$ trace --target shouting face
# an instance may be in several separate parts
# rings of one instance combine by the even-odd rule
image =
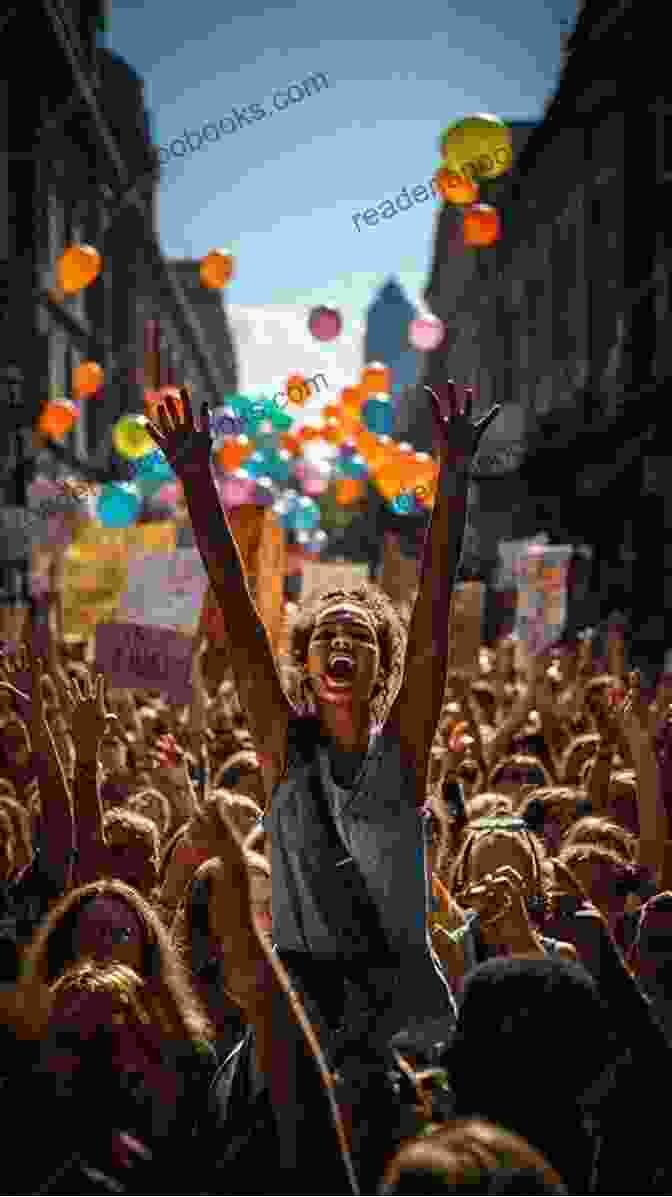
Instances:
[[[380,651],[376,627],[372,617],[362,605],[344,600],[324,610],[317,621],[308,647],[307,670],[314,693],[320,703],[349,708],[367,703],[371,697],[380,667]]]

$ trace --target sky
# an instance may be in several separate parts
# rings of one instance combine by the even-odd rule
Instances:
[[[371,228],[352,216],[429,181],[439,164],[438,139],[450,121],[474,112],[492,112],[506,120],[539,120],[558,79],[562,35],[576,23],[576,0],[519,0],[506,6],[499,0],[426,0],[422,8],[373,0],[261,5],[258,0],[196,0],[186,5],[159,4],[158,0],[113,0],[105,42],[143,77],[153,142],[164,149],[158,207],[160,244],[166,257],[202,258],[211,248],[229,248],[236,257],[236,276],[224,293],[236,340],[243,387],[278,385],[288,372],[325,372],[330,390],[354,381],[360,367],[365,310],[384,280],[396,274],[413,304],[424,311],[421,293],[428,275],[437,200],[422,201]],[[327,345],[313,341],[306,329],[308,310],[319,303],[339,309],[345,322],[340,340]],[[227,130],[184,157],[176,140],[190,134],[195,147],[206,123],[217,126],[222,119]],[[289,103],[286,88],[322,74],[327,80],[310,84]],[[254,103],[269,115],[254,121]],[[273,111],[275,95],[286,108]]]

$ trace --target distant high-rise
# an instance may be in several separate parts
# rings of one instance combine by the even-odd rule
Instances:
[[[419,354],[408,343],[408,325],[418,313],[395,277],[391,277],[382,287],[368,308],[364,352],[365,362],[380,361],[392,369],[392,394],[401,395],[406,387],[415,385],[417,380]]]

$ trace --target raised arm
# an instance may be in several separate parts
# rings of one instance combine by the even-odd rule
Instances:
[[[98,785],[98,748],[109,721],[116,720],[116,716],[106,714],[104,700],[104,678],[99,674],[95,684],[89,679],[88,685],[73,680],[68,691],[69,704],[71,709],[71,731],[77,756],[74,787],[74,800],[78,858],[76,874],[78,884],[83,885],[98,878],[107,852],[104,834],[103,812]]]
[[[406,756],[415,768],[418,781],[418,805],[425,800],[425,780],[430,751],[441,712],[445,688],[449,643],[449,610],[463,543],[471,465],[481,437],[500,409],[498,405],[476,424],[471,423],[473,399],[469,391],[464,413],[459,412],[456,385],[449,381],[438,395],[430,389],[439,439],[441,460],[436,499],[424,550],[420,585],[410,625],[403,680],[388,720],[388,727],[397,733]]]
[[[220,606],[226,630],[231,662],[240,702],[246,714],[255,743],[262,759],[268,800],[284,769],[288,720],[293,711],[282,687],[267,632],[248,589],[245,571],[232,531],[220,503],[210,468],[211,438],[207,403],[202,406],[200,429],[195,426],[188,392],[184,387],[181,391],[181,412],[175,399],[168,395],[165,407],[157,408],[161,431],[148,425],[148,430],[181,480],[197,544],[215,596]]]

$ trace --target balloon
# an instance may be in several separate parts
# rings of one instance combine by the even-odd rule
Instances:
[[[300,454],[302,450],[302,444],[297,435],[293,433],[283,432],[279,437],[279,443],[282,448],[287,450],[292,456],[296,456]]]
[[[339,445],[344,438],[345,434],[341,422],[337,419],[330,417],[325,420],[322,436],[327,443]]]
[[[348,506],[359,500],[365,494],[366,486],[364,482],[355,478],[347,477],[341,479],[336,482],[335,493],[335,501],[340,506]]]
[[[303,406],[310,396],[312,392],[311,384],[301,375],[297,374],[289,376],[286,385],[286,394],[289,401],[296,406]]]
[[[209,289],[220,289],[226,286],[232,279],[234,272],[234,258],[232,253],[225,249],[216,249],[209,252],[200,263],[200,278],[203,285]]]
[[[437,172],[434,177],[434,181],[443,199],[453,204],[462,206],[476,202],[479,196],[479,185],[465,174],[459,173],[444,165]]]
[[[445,334],[445,326],[441,320],[433,318],[416,318],[409,323],[409,341],[411,346],[422,352],[432,351],[443,341]]]
[[[274,428],[279,432],[285,432],[293,425],[293,416],[287,412],[282,410],[277,403],[273,403],[269,418]]]
[[[214,452],[215,461],[227,472],[233,472],[239,469],[242,464],[253,453],[253,443],[245,434],[233,437],[226,437],[221,445]]]
[[[60,287],[65,293],[71,295],[79,292],[89,285],[96,279],[102,268],[102,258],[96,249],[90,246],[75,244],[66,248],[57,261],[57,280]]]
[[[176,476],[172,468],[161,451],[157,449],[154,452],[139,460],[134,478],[139,482],[151,481],[156,482],[161,486],[168,482],[176,481]]]
[[[157,497],[164,505],[172,507],[177,507],[181,494],[181,487],[176,483],[171,482],[163,485]]]
[[[245,476],[237,470],[229,477],[221,480],[218,487],[221,500],[225,508],[234,507],[253,502],[257,487],[255,480]]]
[[[441,154],[446,165],[461,174],[468,173],[470,177],[493,179],[510,169],[512,162],[512,143],[511,132],[499,118],[490,114],[476,114],[454,122],[445,130],[440,139]]]
[[[301,530],[312,531],[319,525],[321,516],[320,509],[313,499],[304,496],[299,499],[297,504],[288,513],[286,519],[291,521],[290,526],[297,531]]]
[[[289,481],[291,472],[292,456],[287,450],[277,450],[273,449],[267,456],[267,473],[274,482],[285,483]]]
[[[322,418],[326,421],[330,419],[340,420],[342,412],[340,405],[335,403],[328,403],[323,407],[321,412]]]
[[[268,474],[268,455],[256,449],[251,455],[246,458],[242,468],[246,476],[256,479]]]
[[[384,435],[382,436],[373,438],[373,444],[367,443],[367,447],[366,460],[368,464],[370,472],[374,472],[392,460],[394,455],[394,443],[389,436]]]
[[[319,476],[311,477],[305,478],[303,486],[304,493],[310,497],[316,498],[323,494],[328,490],[330,483],[330,479]]]
[[[478,204],[464,210],[463,229],[464,245],[474,247],[485,247],[493,244],[500,238],[500,221],[497,209],[489,205]]]
[[[351,458],[357,454],[358,447],[353,441],[344,441],[339,447],[339,459],[344,460]]]
[[[361,480],[368,478],[369,470],[366,461],[358,454],[357,454],[341,462],[341,472],[344,478]]]
[[[297,435],[302,444],[322,438],[324,427],[323,423],[321,422],[310,422],[306,423],[298,430]]]
[[[338,311],[324,306],[313,308],[309,315],[308,326],[313,337],[317,340],[327,342],[336,339],[342,330],[342,319]]]
[[[235,436],[240,433],[241,425],[241,418],[231,406],[226,405],[211,409],[209,413],[210,421],[210,429],[214,440],[228,436]]]
[[[391,435],[394,425],[394,408],[387,394],[372,394],[365,402],[362,408],[362,419],[368,431],[380,435]]]
[[[380,467],[375,473],[374,478],[375,485],[382,496],[389,501],[395,498],[404,487],[404,482],[403,471],[398,461],[392,461]]]
[[[366,397],[363,391],[358,387],[347,387],[341,392],[340,403],[342,411],[356,417],[359,416],[364,398]]]
[[[129,414],[118,420],[113,429],[112,436],[114,446],[120,456],[130,459],[135,459],[143,457],[152,452],[156,447],[155,443],[146,431],[147,417],[141,414]]]
[[[389,393],[391,388],[391,370],[381,362],[371,362],[362,371],[361,385],[362,391],[366,393],[363,398],[368,394],[381,393]]]
[[[99,520],[105,527],[114,528],[123,528],[132,524],[142,508],[142,499],[138,489],[133,483],[112,483],[104,484],[96,505],[96,513]]]
[[[103,386],[104,376],[104,371],[98,363],[91,361],[87,361],[78,365],[73,372],[73,392],[80,398],[85,398],[93,395]]]
[[[38,430],[45,436],[55,440],[60,440],[70,431],[79,415],[78,406],[66,399],[49,402],[43,407],[38,424]]]
[[[415,506],[415,499],[412,491],[400,491],[391,501],[389,504],[390,509],[397,515],[408,515],[413,514]]]
[[[309,552],[314,555],[321,553],[326,546],[328,541],[328,534],[323,529],[319,529],[311,535],[309,543]]]

